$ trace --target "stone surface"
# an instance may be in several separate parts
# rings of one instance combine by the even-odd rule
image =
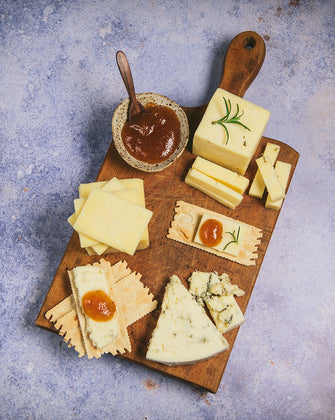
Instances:
[[[0,2],[0,230],[1,237],[0,328],[1,365],[0,370],[0,418],[43,418],[192,419],[335,419],[335,340],[334,335],[335,281],[334,236],[335,232],[334,59],[334,4],[331,0],[249,1],[153,1],[149,2],[105,1],[20,0]],[[272,114],[264,135],[286,142],[301,153],[301,158],[246,312],[246,323],[240,330],[218,393],[207,394],[188,385],[117,358],[105,357],[97,361],[78,358],[57,336],[35,327],[34,322],[71,234],[71,228],[66,222],[79,183],[94,180],[111,140],[111,117],[116,106],[126,95],[114,58],[118,48],[125,51],[131,63],[137,92],[152,91],[166,95],[182,105],[197,105],[209,99],[218,84],[224,51],[233,37],[243,30],[256,30],[266,41],[267,55],[261,72],[244,97],[270,110]]]

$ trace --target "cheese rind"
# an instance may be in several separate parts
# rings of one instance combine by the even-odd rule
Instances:
[[[284,193],[283,190],[273,166],[271,160],[268,156],[264,155],[256,160],[256,162],[261,174],[267,190],[270,197],[272,201],[278,200],[284,197]]]
[[[269,111],[224,90],[218,87],[208,105],[204,115],[194,135],[193,144],[193,153],[241,174],[244,174],[254,154],[262,136],[270,115]],[[231,103],[231,113],[230,117],[234,116],[237,110],[237,105],[239,108],[239,115],[242,113],[240,120],[250,131],[239,125],[230,123],[225,125],[229,132],[229,139],[227,142],[227,135],[225,129],[219,124],[212,123],[221,119],[227,114],[224,98]]]
[[[228,343],[208,317],[202,307],[197,303],[189,292],[183,285],[177,276],[172,276],[165,290],[161,311],[157,324],[150,341],[146,357],[149,360],[169,365],[178,364],[189,364],[210,358],[228,348]]]
[[[152,212],[149,210],[118,196],[114,193],[97,188],[93,188],[90,193],[81,212],[73,226],[75,230],[111,247],[127,253],[133,255],[142,236],[152,216]]]
[[[280,183],[284,192],[286,191],[287,186],[291,169],[291,164],[279,161],[278,160],[275,166],[275,171],[278,177]],[[265,205],[266,208],[275,209],[273,210],[278,210],[282,207],[283,198],[280,199],[276,201],[271,200],[270,196],[268,196]]]
[[[259,169],[258,169],[256,173],[253,181],[250,187],[249,191],[249,195],[258,198],[262,198],[265,188],[265,184]],[[275,162],[278,156],[280,150],[280,146],[271,143],[267,143],[263,154],[269,157],[273,165],[274,165]]]
[[[198,189],[228,207],[233,209],[243,200],[243,195],[221,183],[200,172],[196,169],[191,168],[188,173],[185,179],[185,183],[193,187]]]
[[[243,176],[222,166],[212,162],[199,156],[197,157],[192,165],[192,168],[197,170],[202,173],[236,191],[242,194],[244,193],[249,183],[249,180]]]

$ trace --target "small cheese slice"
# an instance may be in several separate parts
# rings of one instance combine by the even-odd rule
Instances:
[[[150,341],[146,357],[149,360],[169,365],[180,364],[189,364],[210,358],[225,350],[229,347],[227,340],[221,334],[206,314],[203,308],[197,303],[189,292],[183,285],[178,277],[174,275],[166,287],[163,299],[161,311],[157,324]]]
[[[243,195],[221,183],[200,172],[196,169],[191,168],[188,173],[185,179],[185,183],[199,190],[218,201],[229,208],[233,209],[243,200]]]
[[[280,161],[277,161],[276,165],[275,166],[275,171],[278,177],[283,190],[285,192],[286,190],[291,170],[291,164]],[[282,207],[283,198],[280,199],[276,201],[272,201],[270,197],[268,195],[265,205],[266,208],[275,209],[273,210],[278,210]]]
[[[212,248],[225,253],[235,256],[237,256],[241,248],[241,245],[247,229],[246,225],[239,223],[241,222],[231,220],[224,217],[218,217],[207,214],[203,214],[196,234],[194,240],[198,244],[207,246],[201,241],[200,231],[204,223],[209,220],[213,219],[218,221],[222,224],[223,232],[222,239],[217,245],[212,247]]]
[[[192,168],[197,170],[202,173],[236,191],[242,194],[244,193],[250,181],[245,177],[231,170],[198,156],[192,165]]]
[[[91,247],[95,245],[97,245],[100,243],[96,240],[91,238],[86,235],[82,234],[79,233],[79,237],[80,245],[82,248]],[[75,210],[76,218],[78,217],[85,203],[86,199],[87,198],[78,198],[74,200],[74,206]]]
[[[79,197],[82,198],[87,198],[90,192],[93,188],[101,188],[105,185],[106,185],[108,181],[96,181],[98,182],[86,183],[80,184],[78,188],[79,192]]]
[[[101,188],[107,191],[114,192],[116,191],[125,189],[125,188],[121,182],[115,177],[114,177],[104,185]]]
[[[262,198],[265,188],[265,184],[259,169],[258,169],[249,190],[249,195],[260,199]],[[263,154],[269,157],[273,165],[274,165],[275,162],[278,156],[280,150],[280,146],[271,143],[267,143]]]
[[[215,92],[208,105],[201,121],[194,135],[193,142],[193,153],[241,174],[244,174],[255,152],[264,131],[270,115],[269,111],[224,90],[219,87]],[[247,129],[239,124],[230,123],[226,120],[231,118],[238,113],[240,123],[247,127]],[[228,117],[220,124],[215,122],[223,119],[226,115]],[[230,109],[228,113],[226,103]],[[230,134],[228,139],[227,132]]]
[[[139,205],[118,196],[114,193],[103,190],[99,188],[93,188],[90,193],[74,225],[74,229],[98,241],[111,247],[127,253],[133,255],[144,232],[152,216],[152,212]]]
[[[284,197],[284,193],[281,185],[270,158],[264,154],[261,158],[256,159],[256,162],[261,174],[269,195],[272,201],[278,200]]]
[[[88,292],[93,292],[99,290],[103,291],[109,297],[109,288],[105,274],[102,268],[88,265],[89,266],[82,266],[72,269],[73,281],[77,294],[77,300],[85,316],[85,328],[93,345],[97,348],[102,348],[114,340],[118,336],[120,327],[117,313],[117,309],[111,320],[103,322],[99,322],[86,315],[81,304],[83,296]]]

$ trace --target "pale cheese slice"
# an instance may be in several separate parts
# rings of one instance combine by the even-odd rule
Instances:
[[[257,159],[256,158],[256,162],[261,174],[267,190],[270,197],[272,201],[276,201],[284,197],[284,193],[281,185],[277,175],[275,171],[271,159],[267,155],[263,155],[263,156]]]
[[[275,171],[277,175],[283,190],[285,192],[286,190],[291,170],[291,164],[280,161],[277,161],[276,165],[275,166]],[[266,208],[274,209],[275,210],[279,210],[281,207],[283,202],[283,198],[280,199],[276,201],[271,200],[270,196],[268,195],[265,205]]]
[[[111,247],[127,253],[133,255],[144,232],[147,227],[152,215],[151,211],[116,195],[116,194],[97,188],[93,188],[90,193],[84,206],[73,227],[77,231],[95,239]]]
[[[188,173],[185,179],[185,183],[201,191],[207,195],[215,199],[224,205],[232,209],[234,209],[243,200],[243,195],[210,177],[200,172],[196,169],[191,168]]]
[[[87,183],[83,183],[79,185],[78,189],[80,198],[87,198],[89,194],[93,188],[101,188],[105,185],[106,185],[108,181],[97,181],[95,182]]]
[[[192,168],[197,170],[202,173],[236,191],[242,194],[244,193],[250,181],[245,177],[220,165],[214,163],[199,156],[198,156],[192,164]]]
[[[265,184],[262,176],[259,169],[258,169],[249,190],[249,195],[260,199],[262,198],[265,188]],[[280,146],[272,143],[267,143],[263,154],[269,157],[273,165],[274,165],[275,162],[278,156],[280,150]]]
[[[178,277],[174,275],[166,287],[163,299],[161,311],[156,327],[152,334],[146,355],[146,359],[168,365],[183,364],[189,364],[210,358],[226,350],[229,346],[227,341],[221,334],[205,313],[204,309],[197,303],[189,292],[183,285]]]

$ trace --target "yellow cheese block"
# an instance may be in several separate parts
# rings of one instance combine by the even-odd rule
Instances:
[[[259,169],[258,169],[255,176],[253,181],[249,190],[249,195],[261,199],[263,195],[265,188],[265,184]],[[273,165],[274,165],[277,158],[280,150],[280,146],[271,143],[267,143],[263,155],[265,155],[269,157]]]
[[[256,160],[256,162],[261,174],[267,190],[270,197],[272,201],[278,200],[284,197],[284,193],[280,183],[277,175],[272,164],[271,160],[268,156],[264,155]]]
[[[275,166],[275,171],[278,177],[280,183],[284,192],[286,191],[287,186],[291,169],[291,164],[286,163],[279,161],[278,160]],[[278,210],[282,207],[283,198],[280,199],[276,201],[272,201],[270,197],[268,195],[266,202],[265,207],[271,209]]]
[[[78,189],[79,191],[79,197],[82,198],[86,198],[89,194],[93,187],[94,188],[101,188],[105,185],[106,185],[108,181],[97,181],[99,182],[86,183],[80,184]]]
[[[269,111],[224,90],[219,87],[214,94],[208,105],[205,113],[194,135],[193,144],[193,153],[241,174],[243,176],[246,170],[263,134],[270,115]],[[237,123],[230,122],[233,118]]]
[[[202,173],[195,169],[191,168],[188,173],[185,179],[185,183],[203,192],[209,196],[215,199],[229,208],[233,209],[240,203],[243,198],[243,195],[221,183],[216,181],[208,176]]]
[[[248,179],[237,173],[214,163],[199,156],[198,156],[193,163],[192,168],[195,169],[204,174],[242,194],[244,193],[249,183]]]
[[[99,188],[93,188],[90,193],[74,225],[74,229],[102,243],[127,253],[133,255],[144,232],[152,216],[152,212],[139,205],[117,196],[115,193],[105,191]]]

